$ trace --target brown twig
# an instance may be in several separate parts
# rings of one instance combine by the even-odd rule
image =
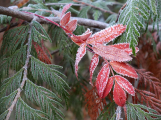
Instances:
[[[51,55],[53,55],[59,52],[59,49],[56,50],[51,52]]]
[[[11,9],[4,7],[0,6],[0,14],[2,14],[10,16],[21,19],[25,20],[29,22],[33,19],[34,16],[31,14],[27,14],[27,13],[16,10]],[[101,22],[89,19],[82,18],[76,17],[71,17],[71,19],[76,19],[78,22],[78,24],[86,26],[98,28],[103,29],[109,26],[110,25],[102,22]],[[60,18],[56,17],[45,17],[53,21],[58,23],[60,22]],[[43,23],[47,23],[49,24],[50,22],[44,19],[38,17],[37,20],[38,22]]]
[[[127,3],[125,3],[120,9],[115,22],[117,23],[118,19],[120,15],[121,10],[122,10],[126,7]]]
[[[31,57],[30,52],[30,48],[31,46],[30,45],[31,37],[32,23],[30,24],[29,35],[28,41],[27,45],[28,43],[27,52],[27,56],[24,67],[22,68],[24,69],[23,78],[20,86],[17,90],[17,93],[11,105],[8,109],[8,113],[6,117],[6,120],[9,120],[11,113],[13,110],[13,109],[17,102],[19,97],[20,97],[20,93],[21,93],[23,86],[24,88],[25,83],[28,78],[27,77],[28,72],[27,71],[28,66],[30,57]]]
[[[19,22],[15,22],[17,23],[11,23],[9,27],[10,28],[11,28],[15,27],[19,25]],[[1,29],[0,28],[0,32],[2,32],[8,29],[8,26],[5,27]],[[29,23],[25,21],[21,24],[26,24]]]
[[[59,49],[58,49],[56,50],[55,50],[49,54],[53,55],[59,52]],[[66,48],[72,45],[74,43],[71,43],[67,45],[64,47]],[[65,48],[61,49],[64,50],[64,49]]]
[[[101,8],[94,6],[90,4],[85,3],[81,1],[73,0],[75,2],[85,5],[92,7],[106,13],[113,14],[117,14],[114,12],[105,10]]]

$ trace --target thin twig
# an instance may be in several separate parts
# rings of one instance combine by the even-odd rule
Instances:
[[[51,55],[53,55],[59,52],[59,49],[56,50],[51,52]]]
[[[49,54],[53,55],[59,52],[59,49],[58,49],[56,50],[55,50]],[[64,49],[63,47],[62,50],[63,50],[68,47],[72,45],[74,43],[69,43],[71,44],[66,45]]]
[[[8,26],[5,27],[1,29],[0,28],[0,32],[2,32],[8,29],[10,28],[11,28],[15,27],[19,25],[19,22],[15,22],[17,23],[11,23],[9,26],[9,28],[8,27]],[[26,24],[29,23],[25,21],[21,24]]]
[[[126,7],[127,3],[125,3],[120,9],[115,22],[117,22],[119,18],[121,10],[122,10]]]
[[[25,83],[28,78],[27,77],[27,70],[29,62],[30,56],[31,58],[30,52],[30,48],[31,46],[30,45],[31,37],[32,23],[30,23],[29,36],[28,41],[27,45],[28,43],[27,52],[27,56],[24,67],[22,68],[24,69],[23,78],[20,86],[17,90],[17,93],[11,105],[8,109],[8,113],[6,117],[6,120],[9,120],[11,113],[13,110],[13,109],[17,102],[19,97],[20,97],[20,94],[23,88]]]
[[[48,6],[57,5],[57,6],[69,4],[70,3],[47,3],[44,5]],[[72,6],[84,6],[81,4],[72,4]]]
[[[92,7],[106,13],[113,14],[117,14],[114,12],[105,10],[101,8],[94,6],[90,4],[85,3],[81,1],[73,0],[75,2],[85,5]]]

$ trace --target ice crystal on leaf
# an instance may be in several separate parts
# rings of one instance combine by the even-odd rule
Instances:
[[[99,62],[99,56],[96,54],[94,54],[91,60],[90,67],[89,66],[90,76],[90,84],[93,85],[92,80],[93,73]]]
[[[129,61],[133,59],[127,54],[129,53],[127,53],[123,50],[119,49],[115,47],[111,47],[110,45],[108,46],[106,46],[99,44],[93,47],[93,51],[102,57],[106,58],[108,60],[119,61],[117,62]]]
[[[114,77],[110,77],[108,81],[105,89],[103,94],[102,98],[104,98],[109,94],[111,90],[113,85]]]
[[[130,44],[128,43],[121,43],[117,44],[111,45],[112,47],[116,47],[116,48],[124,50],[124,51],[130,55],[132,54],[132,49],[130,49]],[[139,50],[139,48],[137,47],[135,47],[135,52],[136,54]]]
[[[126,29],[126,26],[124,26],[120,24],[116,25],[113,26],[100,31],[101,32],[98,32],[93,35],[92,36],[92,37],[87,40],[87,43],[90,44],[94,45],[98,44],[102,44],[107,43],[111,41],[115,38],[122,34]]]
[[[75,68],[75,73],[78,78],[77,70],[78,72],[78,65],[83,56],[86,54],[86,43],[83,43],[79,48],[76,55]]]
[[[134,67],[133,69],[129,64],[122,62],[111,61],[110,64],[114,70],[118,73],[122,75],[127,75],[125,76],[131,77],[137,79],[138,77],[138,76],[135,70],[134,71]]]
[[[134,87],[132,85],[128,80],[123,77],[119,76],[120,75],[115,75],[115,79],[118,84],[125,90],[130,94],[133,96],[135,95]]]
[[[70,21],[71,13],[69,12],[65,14],[61,19],[60,24],[62,26],[64,26]]]
[[[116,104],[122,107],[125,105],[126,99],[126,93],[125,92],[117,82],[115,80],[115,84],[113,93],[113,97]]]
[[[103,64],[105,65],[103,66],[98,74],[96,81],[96,86],[98,93],[99,97],[101,97],[102,98],[104,90],[105,90],[106,85],[108,81],[110,70],[108,62],[107,64]]]

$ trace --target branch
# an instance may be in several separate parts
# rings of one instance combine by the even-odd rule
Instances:
[[[27,79],[27,70],[29,62],[30,57],[31,57],[30,53],[30,49],[31,45],[30,47],[31,37],[32,23],[30,23],[29,36],[28,41],[27,45],[28,43],[27,52],[27,56],[24,67],[23,68],[24,70],[23,77],[20,87],[16,90],[18,91],[11,105],[8,109],[8,113],[6,117],[6,120],[9,120],[11,113],[13,110],[13,109],[17,102],[19,97],[20,97],[20,94],[22,90]]]
[[[0,6],[0,14],[2,14],[10,16],[21,19],[25,20],[29,22],[35,17],[31,14],[27,14],[27,13],[15,10]],[[92,27],[103,29],[106,29],[104,28],[109,27],[109,24],[102,22],[89,19],[82,18],[76,17],[71,17],[71,19],[75,19],[77,20],[79,25],[82,25]],[[53,21],[58,23],[60,22],[60,18],[56,17],[45,17]],[[50,22],[44,19],[42,19],[38,17],[37,18],[36,20],[41,23],[48,23],[52,24]],[[152,30],[153,26],[151,25],[149,25],[148,28],[150,30]],[[6,30],[6,28],[5,30],[4,28],[0,30],[0,32],[2,32]],[[154,30],[157,30],[157,28],[155,25]],[[160,27],[161,25],[161,24],[159,25]],[[161,29],[161,27],[158,28]]]
[[[31,14],[27,14],[27,13],[16,10],[11,9],[4,7],[0,6],[0,14],[2,14],[10,16],[21,19],[25,20],[29,22],[33,19],[34,16]],[[78,24],[86,26],[98,28],[103,29],[109,26],[110,25],[102,22],[101,22],[93,20],[83,18],[75,17],[71,17],[71,19],[76,19],[78,22]],[[53,21],[58,23],[60,22],[60,18],[56,17],[45,17]],[[51,22],[44,20],[46,19],[37,18],[36,20],[41,23],[49,23]]]

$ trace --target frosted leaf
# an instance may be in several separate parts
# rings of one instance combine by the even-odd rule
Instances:
[[[129,61],[133,59],[127,54],[129,53],[127,53],[123,50],[119,49],[115,47],[113,47],[109,45],[110,46],[96,45],[98,46],[94,46],[93,49],[94,52],[99,55],[106,58],[106,59],[116,61],[122,62],[125,61]]]
[[[104,98],[109,94],[111,90],[113,85],[114,77],[110,77],[108,80],[106,87],[104,91],[102,99],[103,98]]]
[[[126,93],[125,92],[120,86],[117,82],[115,82],[114,91],[113,92],[113,96],[115,103],[119,106],[123,107],[125,105],[126,99]]]
[[[102,98],[104,90],[108,81],[110,70],[108,62],[107,64],[103,64],[105,65],[103,66],[98,74],[96,81],[96,88],[98,92],[99,97]]]
[[[130,55],[132,54],[132,49],[130,48],[130,44],[128,43],[120,43],[118,44],[111,45],[109,46],[115,47],[119,49],[122,49],[123,50]],[[135,52],[136,54],[139,50],[139,48],[137,47],[135,47]]]
[[[100,31],[101,32],[98,32],[93,35],[92,34],[92,38],[91,36],[87,41],[88,44],[96,45],[97,44],[103,44],[111,41],[115,38],[122,34],[126,29],[126,26],[124,26],[120,24],[116,25],[115,25]]]
[[[65,13],[72,5],[73,4],[68,4],[64,6],[61,13],[61,19],[62,17]]]
[[[134,68],[129,65],[129,64],[122,62],[111,61],[110,64],[114,70],[118,73],[122,75],[127,75],[125,76],[131,77],[137,79],[138,77],[138,76]]]
[[[67,13],[61,18],[60,23],[61,26],[64,26],[70,21],[71,13],[69,12]]]
[[[89,66],[90,76],[90,83],[93,87],[92,79],[93,73],[99,62],[99,56],[96,54],[94,54],[91,60],[90,67]]]
[[[75,73],[78,79],[78,74],[77,73],[78,69],[78,65],[83,56],[86,54],[86,43],[85,43],[81,44],[81,45],[78,49],[76,56],[75,65]]]
[[[71,37],[72,41],[76,43],[76,44],[80,46],[83,42],[87,42],[86,41],[91,35],[92,33],[88,28],[87,31],[81,35],[76,36],[76,37],[72,35]]]
[[[68,31],[72,32],[76,29],[77,25],[77,20],[71,20],[71,21],[67,23],[65,27]]]
[[[130,82],[128,80],[121,76],[117,75],[115,75],[115,79],[118,84],[125,90],[130,94],[133,96],[135,96],[135,92],[134,88]]]

